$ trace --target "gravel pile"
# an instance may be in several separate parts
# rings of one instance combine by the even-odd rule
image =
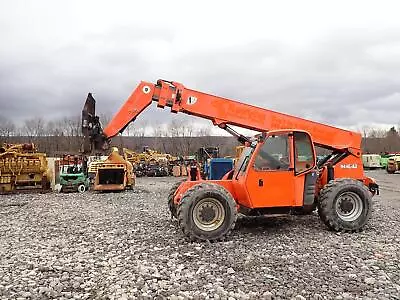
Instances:
[[[0,196],[0,299],[47,299],[51,298],[70,299],[167,299],[393,299],[400,299],[400,196],[396,188],[375,198],[373,217],[364,232],[357,234],[339,234],[327,231],[316,215],[308,216],[277,218],[239,218],[237,227],[226,242],[214,243],[188,243],[180,232],[175,221],[171,220],[165,201],[170,186],[177,180],[173,178],[140,178],[134,190],[121,193],[95,194],[57,194]]]

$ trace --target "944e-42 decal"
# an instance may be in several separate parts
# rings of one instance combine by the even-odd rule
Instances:
[[[357,169],[358,167],[358,165],[356,164],[342,164],[341,163],[340,168],[345,169]]]

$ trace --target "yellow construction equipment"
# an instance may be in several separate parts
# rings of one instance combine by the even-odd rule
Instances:
[[[123,158],[118,152],[118,149],[114,147],[111,153],[105,161],[97,165],[97,171],[95,179],[94,188],[95,191],[121,191],[127,188],[132,188],[135,184],[135,175],[133,171],[133,167],[131,163]]]
[[[88,159],[88,176],[90,184],[91,185],[93,185],[94,184],[98,168],[106,159],[107,161],[108,156],[89,156]]]
[[[235,160],[238,160],[240,157],[242,153],[245,148],[245,146],[241,146],[243,145],[239,146],[236,146],[235,149]]]
[[[132,164],[135,172],[136,176],[167,176],[172,170],[172,164],[177,158],[169,154],[162,153],[152,150],[145,146],[143,153],[138,153],[123,147],[124,158]]]
[[[400,171],[400,154],[396,154],[396,155],[389,157],[386,168],[387,173],[392,174],[398,171]]]
[[[37,153],[34,144],[4,144],[0,149],[0,193],[6,193],[25,190],[48,191],[50,188],[51,176],[47,165],[46,154],[42,153]]]

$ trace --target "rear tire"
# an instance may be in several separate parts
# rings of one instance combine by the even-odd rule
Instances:
[[[386,169],[387,173],[389,174],[393,174],[396,172],[393,170],[389,170],[387,167]]]
[[[332,181],[325,186],[321,191],[318,203],[318,211],[320,218],[328,228],[335,231],[352,232],[356,232],[361,230],[367,222],[370,217],[372,209],[372,198],[370,193],[366,187],[359,181],[351,179],[341,178]]]
[[[205,183],[200,183],[187,190],[179,203],[177,212],[179,225],[186,236],[191,240],[207,240],[212,241],[217,240],[221,240],[227,236],[234,227],[237,219],[237,208],[236,203],[229,192],[223,187],[217,184]]]
[[[179,186],[186,180],[182,180],[175,183],[174,183],[170,189],[168,196],[168,207],[171,214],[171,217],[177,219],[177,207],[175,203],[174,202],[174,195]]]

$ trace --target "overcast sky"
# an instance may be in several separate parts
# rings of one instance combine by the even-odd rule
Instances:
[[[0,114],[20,122],[24,119],[39,116],[50,119],[79,114],[88,91],[93,92],[100,112],[114,114],[140,80],[155,81],[160,78],[182,82],[187,87],[283,112],[342,127],[355,129],[367,125],[393,126],[400,123],[400,1],[172,1],[0,1]],[[156,109],[155,105],[139,118],[167,123],[173,115],[168,112]]]

